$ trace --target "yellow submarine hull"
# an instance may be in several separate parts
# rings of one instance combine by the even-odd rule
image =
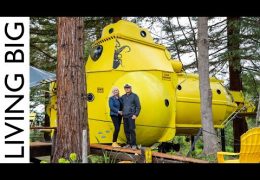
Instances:
[[[113,87],[118,87],[120,91],[120,96],[124,94],[123,86],[127,83],[131,84],[133,92],[139,96],[141,107],[141,111],[136,121],[136,130],[137,144],[141,144],[145,146],[149,146],[157,142],[165,142],[173,139],[176,134],[195,134],[201,126],[199,84],[198,75],[194,74],[186,74],[182,69],[182,65],[179,61],[171,59],[170,54],[164,46],[154,43],[152,38],[148,31],[137,26],[136,24],[121,20],[115,24],[111,24],[104,28],[102,38],[97,41],[93,44],[92,51],[86,63],[86,71],[88,103],[88,118],[90,138],[90,143],[111,143],[114,129],[113,124],[110,118],[108,100],[111,95]],[[213,95],[212,103],[214,126],[216,128],[223,128],[223,123],[230,115],[236,111],[237,106],[228,90],[215,78],[210,78],[210,82]],[[56,96],[53,90],[55,83],[52,83],[50,87],[52,97],[49,107],[49,113],[51,121],[51,126],[56,126],[56,120],[57,116],[55,108],[56,104]],[[122,123],[119,135],[118,143],[125,143],[126,140]],[[95,54],[98,46],[100,54]]]

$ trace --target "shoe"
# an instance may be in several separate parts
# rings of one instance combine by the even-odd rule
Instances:
[[[131,148],[135,150],[138,150],[138,147],[136,145],[132,145]]]
[[[121,147],[117,142],[113,142],[112,145],[112,147],[117,148]]]
[[[126,146],[123,146],[123,148],[130,148],[132,147],[128,144],[124,145]]]

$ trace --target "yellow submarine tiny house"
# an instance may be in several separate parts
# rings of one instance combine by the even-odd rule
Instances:
[[[141,144],[145,146],[149,146],[157,142],[165,142],[173,139],[176,134],[195,134],[201,126],[199,83],[198,74],[188,74],[183,71],[181,62],[177,60],[171,59],[171,55],[165,47],[154,42],[149,32],[128,21],[121,20],[116,23],[106,26],[103,30],[101,38],[93,43],[86,65],[87,93],[88,103],[88,116],[90,139],[90,143],[111,143],[114,128],[109,113],[108,99],[111,95],[113,87],[118,87],[120,91],[120,96],[124,94],[123,86],[127,83],[131,84],[133,90],[139,97],[141,105],[141,111],[136,121],[136,126],[137,144]],[[225,120],[237,110],[237,105],[231,92],[226,89],[217,78],[210,78],[210,82],[213,95],[213,99],[212,103],[214,126],[216,128],[223,128]],[[47,112],[51,118],[51,126],[56,126],[56,95],[54,91],[56,84],[52,83],[50,87],[51,99]],[[122,124],[119,136],[119,143],[123,143],[126,141]]]

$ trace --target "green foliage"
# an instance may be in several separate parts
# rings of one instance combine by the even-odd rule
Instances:
[[[246,98],[251,99],[257,104],[259,94],[260,90],[260,79],[255,78],[260,75],[260,70],[259,72],[255,71],[243,71],[242,76],[243,86],[243,90],[245,93]]]
[[[30,142],[31,142],[42,141],[40,142],[44,141],[44,133],[39,131],[40,130],[31,130],[30,133]]]
[[[90,162],[93,163],[104,163],[104,157],[102,156],[94,155],[90,155],[89,158]]]
[[[79,163],[79,161],[77,157],[77,154],[76,153],[72,153],[69,155],[69,159],[67,159],[63,157],[58,160],[58,163]]]
[[[227,18],[223,17],[211,17],[208,22],[209,28],[209,39],[210,71],[211,75],[222,76],[226,76],[228,69],[227,61],[232,57],[237,56],[241,58],[242,68],[243,71],[259,71],[260,63],[260,38],[259,17],[241,17],[239,21],[232,22],[231,25],[239,31],[238,35],[235,34],[229,37],[229,41],[235,41],[240,43],[239,49],[234,49],[228,52],[227,45],[228,40],[227,33]],[[131,18],[132,21],[135,21],[140,25],[147,27],[152,32],[152,36],[159,39],[159,42],[164,44],[171,53],[173,58],[179,58],[184,64],[184,68],[192,72],[197,72],[196,61],[196,55],[197,50],[196,46],[197,40],[197,17],[140,17]],[[194,60],[188,63],[183,57],[188,57]]]
[[[58,161],[58,163],[70,163],[70,161],[64,158],[60,158]]]
[[[69,159],[67,159],[63,157],[62,157],[58,159],[58,163],[64,164],[73,163],[79,163],[79,161],[76,153],[72,153],[69,155]],[[49,163],[47,161],[43,160],[39,163]]]
[[[71,153],[70,156],[70,160],[72,161],[76,161],[77,159],[77,154],[75,153]]]
[[[116,163],[116,159],[111,156],[109,152],[105,151],[103,151],[103,156],[89,155],[88,158],[90,159],[91,163]]]
[[[52,72],[55,70],[57,59],[56,61],[57,49],[57,28],[56,24],[57,18],[49,17],[31,17],[30,20],[30,64],[38,68],[48,71]]]

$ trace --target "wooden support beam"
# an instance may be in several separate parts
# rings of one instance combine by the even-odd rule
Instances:
[[[226,152],[224,151],[226,151],[225,144],[225,129],[223,129],[225,128],[221,129],[221,139],[222,151]]]

